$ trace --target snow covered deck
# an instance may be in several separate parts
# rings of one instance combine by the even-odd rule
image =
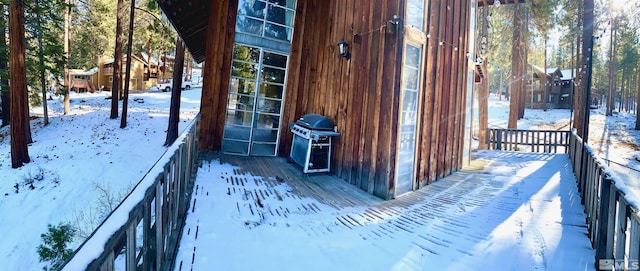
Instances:
[[[281,158],[212,157],[200,166],[190,209],[180,245],[175,270],[459,270],[595,270],[594,261],[595,253],[587,236],[587,226],[568,155],[485,151],[477,153],[472,167],[432,184],[418,191],[390,201],[382,201],[333,176],[327,175],[303,175],[300,169]]]

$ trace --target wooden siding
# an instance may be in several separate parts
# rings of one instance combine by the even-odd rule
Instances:
[[[203,66],[203,83],[200,113],[201,111],[200,149],[217,151],[221,149],[225,121],[233,51],[233,46],[235,34],[235,26],[238,4],[238,0],[226,0],[224,1],[212,1],[209,13],[209,26],[208,31],[206,43],[206,60]]]
[[[390,155],[395,154],[396,128],[400,88],[397,62],[401,64],[402,35],[388,32],[386,28],[387,21],[395,15],[401,15],[403,3],[383,0],[369,1],[313,1],[299,0],[288,77],[283,123],[287,124],[308,113],[317,113],[330,117],[342,135],[334,141],[333,170],[335,174],[364,190],[387,199],[393,192],[393,187],[389,182],[395,167]],[[287,156],[290,150],[291,132],[283,131],[280,143],[280,155]],[[349,45],[351,60],[340,57],[336,45],[343,38]]]
[[[298,4],[288,77],[283,126],[308,113],[317,113],[330,117],[342,135],[334,141],[333,173],[368,192],[384,198],[395,198],[395,175],[397,136],[402,75],[404,32],[401,21],[398,33],[392,33],[388,22],[395,14],[404,19],[404,1],[379,0],[369,1],[321,1],[299,0]],[[422,80],[421,109],[417,147],[418,152],[416,188],[461,168],[466,88],[467,41],[469,1],[458,0],[454,1],[434,0],[427,2],[427,28],[431,37],[424,46],[423,59],[425,71]],[[288,131],[282,131],[279,154],[284,157],[289,154],[292,134]],[[352,56],[350,60],[341,58],[338,54],[336,45],[343,37],[348,44]]]
[[[307,113],[321,114],[331,118],[341,135],[334,142],[331,172],[361,189],[385,199],[395,198],[395,177],[402,80],[403,52],[405,38],[404,19],[405,1],[385,0],[320,1],[298,0],[287,78],[285,102],[282,120],[279,156],[289,156],[292,137],[287,125]],[[460,169],[462,165],[466,95],[467,51],[470,1],[462,0],[429,0],[426,7],[426,31],[423,35],[423,72],[418,123],[416,174],[413,187],[418,188]],[[202,149],[217,151],[221,149],[233,46],[237,0],[211,2],[208,36],[201,110],[202,116],[200,140]],[[340,57],[337,51],[337,44],[342,38],[349,44],[350,60]],[[396,14],[400,19],[397,31],[393,31],[389,22]]]

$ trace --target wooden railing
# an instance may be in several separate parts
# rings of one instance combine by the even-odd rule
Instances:
[[[112,75],[114,70],[112,67],[108,67],[110,68],[104,68],[103,71],[103,75]]]
[[[171,270],[184,222],[185,215],[188,209],[198,162],[198,141],[199,115],[153,167],[120,204],[75,252],[72,258],[63,266],[62,270],[97,270],[102,271],[125,270]]]
[[[638,213],[638,203],[633,196],[628,196],[629,192],[623,182],[614,178],[605,164],[597,156],[593,150],[573,131],[570,138],[569,154],[577,180],[579,189],[585,208],[590,239],[596,252],[596,268],[600,268],[601,260],[610,260],[609,263],[620,264],[615,270],[621,270],[634,269],[638,264],[640,257],[640,219]]]
[[[566,153],[569,146],[569,139],[570,131],[538,130],[499,129],[489,129],[489,148],[495,150],[520,151],[554,153]]]

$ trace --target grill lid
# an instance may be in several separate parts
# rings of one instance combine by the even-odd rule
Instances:
[[[324,116],[317,114],[306,114],[299,118],[295,123],[299,125],[309,129],[316,130],[325,130],[329,131],[333,130],[333,125],[330,119]]]

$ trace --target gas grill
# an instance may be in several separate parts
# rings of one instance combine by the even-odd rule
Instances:
[[[295,123],[290,123],[290,129],[293,134],[292,145],[290,155],[290,159],[302,167],[304,173],[330,172],[331,145],[332,137],[341,135],[335,131],[332,123],[328,118],[318,114],[307,114],[298,119]]]

